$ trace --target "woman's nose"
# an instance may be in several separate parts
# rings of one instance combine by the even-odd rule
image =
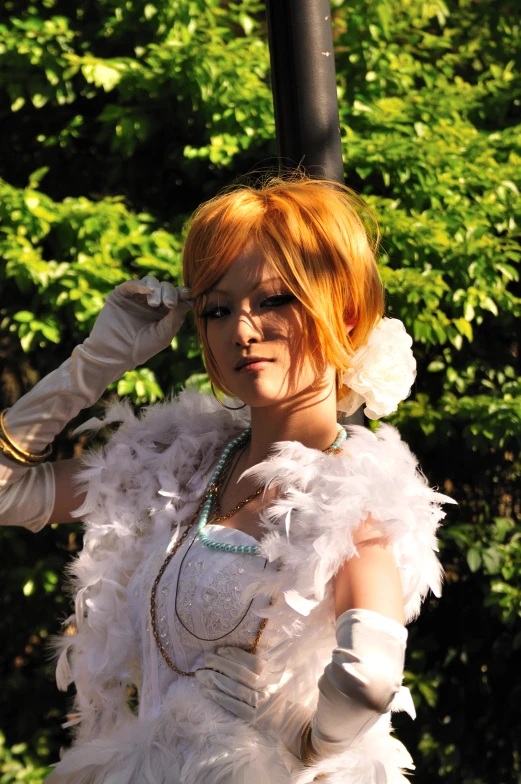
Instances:
[[[262,341],[262,332],[258,320],[254,318],[252,314],[244,310],[240,311],[234,324],[234,332],[233,337],[234,341],[237,346],[246,346],[252,343]]]

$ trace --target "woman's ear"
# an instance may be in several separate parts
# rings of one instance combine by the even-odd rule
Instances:
[[[356,327],[358,323],[358,319],[357,319],[346,314],[344,317],[344,323],[346,331],[346,334],[348,334]]]

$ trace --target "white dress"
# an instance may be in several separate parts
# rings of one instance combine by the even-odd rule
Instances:
[[[68,754],[67,758],[46,781],[98,784],[177,784],[191,779],[190,772],[197,763],[197,753],[186,726],[187,715],[176,717],[176,695],[182,692],[199,692],[197,698],[207,701],[207,712],[210,716],[216,707],[200,695],[201,687],[196,678],[179,675],[167,665],[155,642],[150,619],[150,598],[153,583],[166,557],[171,536],[167,534],[160,543],[154,542],[129,581],[127,589],[130,616],[135,637],[136,661],[142,678],[137,715],[144,731],[141,735],[136,722],[130,733],[127,728],[104,740],[96,740]],[[175,665],[186,672],[204,666],[204,655],[224,645],[249,648],[255,639],[262,619],[254,611],[267,607],[267,602],[261,597],[243,601],[242,593],[264,571],[276,571],[276,564],[260,556],[211,551],[200,542],[194,530],[185,540],[167,566],[156,591],[156,618],[162,644]],[[214,524],[207,526],[211,538],[236,545],[256,543],[255,539],[242,531]],[[247,778],[244,771],[230,771],[224,780],[232,784],[265,784],[270,780],[262,766],[248,765]],[[293,756],[280,747],[279,781],[291,780],[290,772],[299,765]],[[170,716],[168,737],[169,767],[165,772],[164,735],[166,714]],[[155,768],[151,743],[162,747],[157,759],[160,770]],[[156,723],[158,732],[154,740],[150,736],[150,729]],[[207,781],[202,771],[196,778],[197,782]],[[263,647],[261,638],[258,651]]]
[[[73,623],[78,632],[55,639],[57,687],[64,690],[74,683],[76,693],[70,710],[75,739],[47,781],[51,784],[290,784],[307,784],[320,774],[325,784],[407,784],[402,771],[413,766],[409,753],[392,734],[391,714],[384,714],[375,726],[336,756],[305,767],[282,745],[280,728],[258,730],[204,696],[197,678],[180,676],[167,666],[157,648],[149,623],[150,590],[166,555],[173,530],[181,534],[197,509],[223,447],[248,425],[247,412],[225,412],[214,399],[187,389],[176,399],[147,408],[138,420],[127,403],[112,404],[103,421],[89,422],[90,429],[118,421],[122,423],[103,449],[84,454],[79,484],[86,492],[85,501],[74,514],[86,523],[83,548],[69,568],[76,611],[63,623],[66,631]],[[285,706],[276,716],[288,720],[297,714],[307,722],[317,702],[317,683],[336,646],[333,577],[344,561],[357,555],[352,534],[370,513],[391,545],[401,576],[405,622],[415,619],[429,590],[440,596],[442,572],[437,556],[436,529],[445,515],[440,504],[453,501],[429,487],[413,455],[392,426],[381,423],[376,433],[353,425],[339,455],[329,456],[295,442],[277,442],[268,458],[249,472],[256,483],[276,490],[277,500],[262,513],[261,557],[210,551],[189,535],[166,569],[157,591],[157,616],[165,647],[178,668],[192,670],[203,665],[205,653],[225,644],[248,648],[255,638],[262,616],[268,619],[257,650],[263,660],[262,680]],[[210,531],[213,538],[238,544],[253,543],[249,535],[219,526]],[[402,687],[390,709],[414,711],[408,690]],[[128,706],[131,686],[140,691],[137,716]]]

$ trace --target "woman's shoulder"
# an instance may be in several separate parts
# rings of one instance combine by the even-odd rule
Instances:
[[[351,436],[347,443],[347,449],[351,457],[353,477],[361,491],[363,511],[377,523],[378,532],[392,543],[402,582],[406,620],[411,620],[419,613],[422,602],[430,589],[435,596],[440,596],[443,576],[443,569],[437,557],[437,531],[446,515],[443,505],[457,503],[453,499],[433,487],[423,472],[416,456],[395,427],[387,423],[381,423],[374,432],[355,426],[350,428]]]
[[[315,449],[311,449],[296,441],[278,442],[272,448],[269,459],[250,469],[245,473],[263,484],[271,484],[285,488],[292,486],[305,493],[319,492],[323,497],[353,496],[354,486],[358,487],[358,495],[383,495],[391,502],[394,497],[425,493],[434,500],[426,478],[421,469],[417,458],[394,426],[381,422],[375,432],[358,425],[346,425],[347,437],[337,455],[325,454]],[[435,498],[440,502],[452,500],[438,493]]]
[[[356,469],[362,472],[369,471],[381,477],[394,475],[417,479],[423,484],[427,484],[427,480],[421,470],[418,459],[409,446],[402,438],[398,429],[387,423],[379,423],[375,431],[358,425],[351,425],[346,427],[348,437],[345,443],[344,453],[349,457]]]
[[[348,426],[348,436],[339,455],[326,455],[295,442],[279,443],[271,459],[249,470],[261,483],[279,486],[282,491],[281,499],[271,508],[265,523],[268,534],[264,545],[269,558],[281,557],[299,573],[303,589],[296,588],[302,596],[320,601],[327,583],[344,561],[357,553],[353,535],[369,517],[378,523],[378,531],[391,543],[401,573],[407,621],[417,614],[422,600],[430,588],[436,595],[440,594],[442,570],[435,554],[437,550],[436,531],[445,515],[442,505],[453,500],[431,487],[419,467],[416,457],[393,426],[381,423],[375,433],[361,426]]]
[[[148,447],[162,453],[170,446],[175,439],[181,438],[187,445],[191,444],[194,449],[199,447],[198,439],[222,439],[231,436],[248,425],[242,418],[222,408],[211,396],[201,393],[194,389],[184,389],[179,394],[142,408],[137,412],[128,399],[117,400],[108,404],[102,417],[90,419],[75,430],[74,435],[85,431],[96,432],[107,426],[117,423],[118,427],[107,440],[105,449],[112,449],[122,444]]]
[[[80,468],[75,481],[76,486],[87,493],[86,500],[73,516],[83,518],[97,508],[101,517],[107,513],[106,505],[135,508],[157,505],[158,493],[174,497],[200,492],[201,477],[211,468],[217,454],[224,444],[248,424],[221,407],[211,398],[194,390],[183,390],[179,395],[149,406],[137,412],[128,400],[118,400],[108,405],[102,417],[90,419],[73,432],[95,432],[114,424],[119,425],[100,448],[86,449],[80,459]]]

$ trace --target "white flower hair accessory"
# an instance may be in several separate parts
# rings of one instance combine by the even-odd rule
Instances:
[[[416,376],[416,361],[411,350],[412,338],[407,332],[402,320],[384,317],[370,333],[367,343],[357,349],[351,358],[352,366],[343,374],[342,382],[350,388],[348,395],[337,403],[337,410],[351,415],[365,402],[364,414],[371,419],[378,419],[395,411],[400,401],[406,399],[409,395]]]

